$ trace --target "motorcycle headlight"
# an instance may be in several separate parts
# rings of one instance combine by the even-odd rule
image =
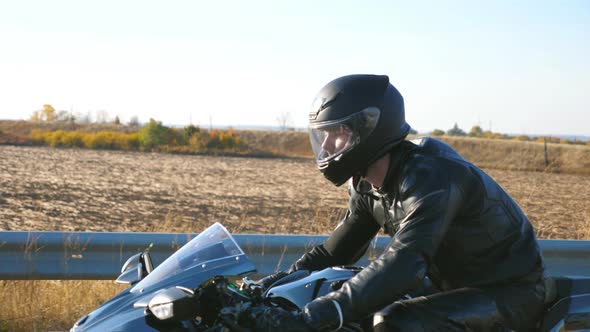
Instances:
[[[173,303],[164,303],[162,304],[155,305],[150,307],[151,312],[157,317],[157,318],[161,320],[165,320],[170,318],[173,317]]]

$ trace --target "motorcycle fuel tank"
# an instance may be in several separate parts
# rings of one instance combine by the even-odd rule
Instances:
[[[281,285],[270,288],[267,292],[267,297],[276,300],[285,299],[301,309],[308,303],[317,297],[325,295],[340,288],[342,283],[354,276],[361,269],[346,267],[347,268],[332,267],[316,272],[314,272],[300,279]]]

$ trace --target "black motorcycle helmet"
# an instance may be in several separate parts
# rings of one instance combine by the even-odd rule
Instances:
[[[390,84],[388,76],[382,75],[349,75],[335,79],[322,88],[316,97],[312,111],[309,116],[309,127],[310,139],[318,167],[325,177],[337,186],[341,185],[354,175],[364,175],[368,166],[388,152],[393,147],[403,141],[409,132],[411,127],[405,121],[404,105],[403,98],[394,86]]]

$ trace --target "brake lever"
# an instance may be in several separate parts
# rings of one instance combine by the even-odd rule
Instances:
[[[242,285],[240,286],[240,290],[243,291],[250,289],[261,288],[262,288],[262,285],[258,284],[257,282],[253,280],[248,277],[244,277],[242,280]]]

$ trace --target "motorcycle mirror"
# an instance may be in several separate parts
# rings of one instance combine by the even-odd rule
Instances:
[[[149,252],[143,252],[134,255],[129,258],[124,264],[121,270],[121,273],[115,282],[125,284],[130,284],[132,285],[138,282],[144,278],[153,271],[153,266],[151,258]]]
[[[194,297],[194,293],[190,290],[183,287],[178,286],[171,288],[169,288],[160,292],[149,301],[148,306],[149,311],[158,319],[162,321],[175,321],[177,322],[193,318],[197,315],[198,309],[198,304]]]

